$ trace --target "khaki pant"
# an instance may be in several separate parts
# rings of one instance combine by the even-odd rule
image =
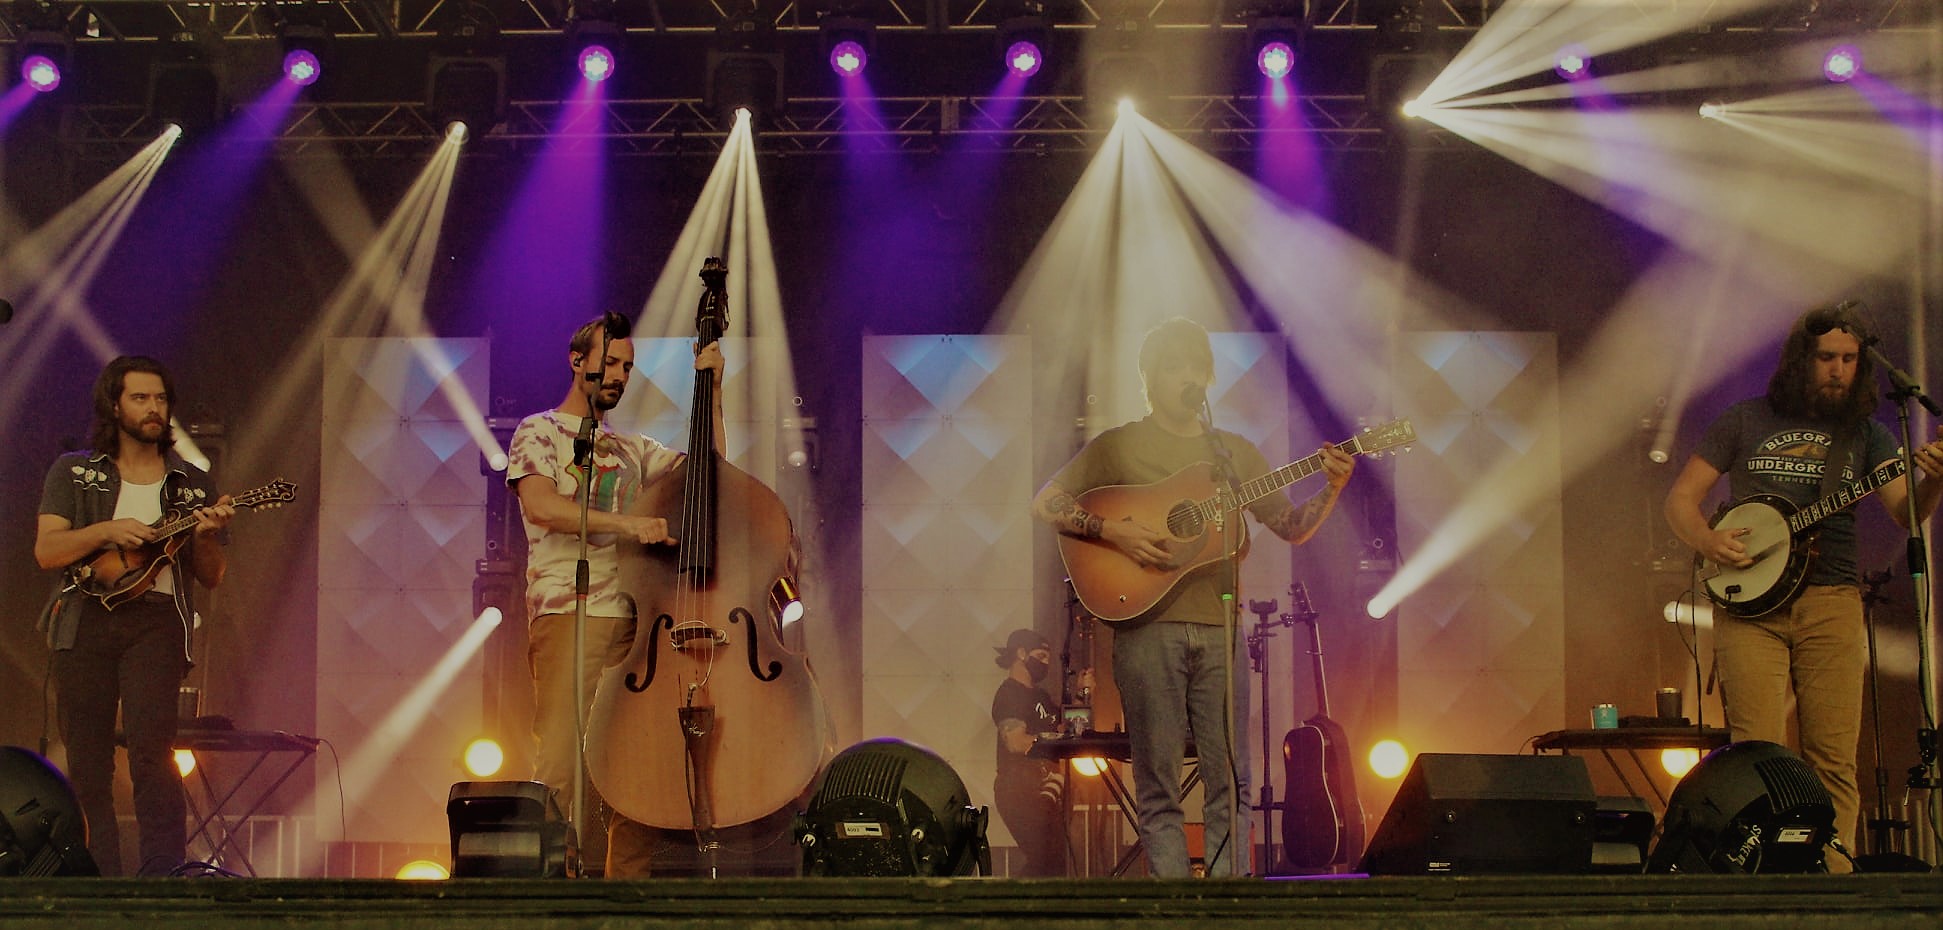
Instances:
[[[1856,772],[1867,655],[1863,606],[1856,586],[1808,586],[1786,609],[1752,621],[1721,617],[1715,625],[1715,643],[1727,723],[1733,741],[1754,739],[1786,744],[1789,691],[1794,694],[1801,757],[1817,773],[1834,802],[1836,833],[1853,853],[1862,850],[1856,839],[1859,794]],[[1849,872],[1849,863],[1837,854],[1828,856],[1830,871]]]
[[[547,786],[549,794],[563,816],[571,817],[572,781],[577,751],[573,662],[574,614],[549,614],[534,618],[529,627],[529,668],[534,684],[535,705],[534,736],[537,742],[533,777]],[[584,674],[577,704],[583,711],[591,705],[602,669],[625,660],[634,640],[634,621],[630,618],[588,617],[580,664]],[[603,851],[601,829],[590,816],[588,836],[579,838],[583,852],[597,859]],[[590,790],[587,803],[589,812],[599,807]]]

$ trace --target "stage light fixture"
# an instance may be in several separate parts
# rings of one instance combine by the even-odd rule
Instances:
[[[1295,62],[1295,52],[1289,44],[1279,41],[1273,41],[1261,46],[1256,59],[1257,69],[1266,77],[1272,80],[1282,80],[1292,73]]]
[[[546,816],[546,786],[536,781],[482,781],[454,783],[450,791],[447,807],[453,877],[564,877],[568,871],[569,824]]]
[[[307,23],[284,23],[278,27],[279,44],[283,51],[282,66],[285,79],[300,86],[312,86],[322,75],[325,61],[328,57],[332,37],[330,31],[320,26]]]
[[[1583,46],[1575,44],[1561,49],[1555,59],[1554,73],[1562,79],[1572,81],[1585,80],[1591,76],[1590,68],[1591,58]]]
[[[1727,109],[1726,105],[1718,102],[1709,101],[1701,104],[1698,109],[1698,113],[1702,118],[1711,119],[1718,119],[1725,114]]]
[[[1372,745],[1367,758],[1371,771],[1380,777],[1386,779],[1394,779],[1403,775],[1409,767],[1410,756],[1404,745],[1399,741],[1392,739],[1383,739]]]
[[[1071,760],[1075,772],[1082,776],[1091,778],[1101,776],[1110,764],[1108,760],[1100,757],[1080,756]]]
[[[192,29],[183,29],[164,39],[151,65],[149,87],[149,116],[157,122],[176,125],[186,133],[193,134],[214,127],[223,117],[225,76],[218,53],[219,41],[215,36]]]
[[[447,126],[449,139],[453,122],[464,125],[460,138],[485,135],[504,118],[506,99],[506,59],[502,49],[499,25],[491,10],[476,1],[452,9],[442,22],[428,62],[426,100],[432,124]]]
[[[736,109],[747,109],[754,129],[779,110],[784,102],[784,57],[777,49],[774,23],[751,9],[727,16],[718,24],[714,43],[707,53],[703,104],[714,114],[725,132],[733,127]]]
[[[90,876],[100,874],[87,849],[87,826],[76,797],[63,774],[42,756],[21,747],[0,746],[0,876]]]
[[[451,877],[450,873],[442,864],[429,860],[412,860],[401,867],[393,877],[398,880],[417,881],[434,881],[445,880]]]
[[[1798,873],[1823,871],[1823,850],[1833,835],[1834,808],[1829,794],[1811,767],[1784,747],[1770,742],[1750,740],[1726,745],[1707,755],[1677,784],[1669,800],[1660,841],[1654,849],[1646,871],[1660,873]]]
[[[577,71],[585,81],[598,83],[612,77],[618,67],[626,31],[615,21],[613,4],[604,0],[584,0],[574,4],[574,17],[566,28],[567,48]]]
[[[20,71],[21,79],[35,91],[41,93],[48,93],[58,88],[62,75],[62,70],[59,64],[46,55],[34,54],[25,57],[22,61]]]
[[[1427,111],[1428,105],[1419,99],[1442,69],[1444,62],[1432,56],[1418,53],[1379,54],[1372,59],[1367,99],[1370,112],[1392,129],[1402,128],[1407,120],[1419,118]]]
[[[822,46],[832,70],[841,77],[856,77],[864,72],[875,46],[875,24],[869,19],[832,11],[822,16],[818,23]]]
[[[1038,73],[1045,63],[1045,55],[1051,44],[1051,24],[1045,13],[1045,4],[1039,0],[1013,0],[1001,8],[1003,16],[997,30],[997,47],[1007,72],[1019,78],[1028,78]]]
[[[1823,58],[1822,73],[1827,81],[1834,83],[1848,83],[1862,72],[1862,58],[1860,50],[1856,46],[1844,44],[1831,48]]]
[[[973,806],[960,776],[941,758],[929,750],[900,740],[884,738],[862,742],[841,752],[827,766],[808,809],[797,816],[793,832],[803,853],[804,876],[864,877],[869,876],[943,877],[991,873],[986,832],[988,809]]]
[[[1270,8],[1251,18],[1247,24],[1249,49],[1253,50],[1255,67],[1266,78],[1277,81],[1287,78],[1292,74],[1297,63],[1304,33],[1304,19],[1300,6],[1284,6]]]
[[[1086,95],[1097,110],[1116,106],[1123,113],[1148,109],[1161,98],[1164,86],[1157,63],[1146,51],[1145,42],[1150,26],[1146,18],[1122,13],[1103,17],[1091,36],[1087,52]]]
[[[505,758],[504,750],[496,740],[482,737],[473,740],[466,747],[463,754],[465,770],[475,778],[490,778],[498,773],[504,764]]]

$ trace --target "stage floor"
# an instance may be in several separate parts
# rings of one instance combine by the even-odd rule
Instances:
[[[0,923],[10,929],[99,930],[132,926],[198,928],[340,927],[559,930],[586,928],[890,928],[1321,927],[1343,930],[1530,928],[1936,928],[1943,927],[1943,873],[1833,876],[1641,876],[1350,878],[1290,880],[1208,880],[774,879],[604,881],[586,880],[470,880],[420,883],[382,880],[232,879],[0,879]]]

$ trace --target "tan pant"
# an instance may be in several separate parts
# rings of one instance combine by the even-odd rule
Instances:
[[[1856,772],[1867,655],[1863,608],[1856,586],[1809,586],[1784,610],[1749,622],[1723,617],[1715,625],[1716,651],[1728,727],[1733,741],[1753,739],[1786,744],[1789,690],[1795,697],[1801,757],[1817,773],[1834,802],[1836,833],[1851,851],[1859,854],[1861,847],[1856,841],[1859,794]],[[1831,871],[1850,871],[1846,859],[1832,853],[1827,860]]]
[[[577,752],[573,660],[574,614],[550,614],[534,618],[529,627],[529,668],[535,687],[534,736],[536,740],[534,778],[547,786],[548,792],[564,816],[570,816],[573,774]],[[634,621],[630,618],[588,617],[580,664],[584,674],[577,705],[584,710],[591,705],[602,669],[625,660],[634,640]],[[600,836],[581,837],[582,851],[599,854]],[[590,791],[588,810],[597,808]],[[599,829],[590,823],[590,835]]]

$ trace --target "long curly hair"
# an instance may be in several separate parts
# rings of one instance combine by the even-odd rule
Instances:
[[[145,356],[121,356],[111,361],[98,376],[93,392],[93,423],[91,435],[91,446],[97,453],[113,455],[119,451],[120,422],[116,407],[124,389],[125,376],[132,371],[158,375],[169,398],[169,407],[172,412],[178,403],[171,376],[159,361]],[[174,443],[173,424],[166,421],[159,445],[165,451]]]
[[[1851,302],[1815,308],[1802,316],[1794,323],[1784,344],[1777,366],[1770,379],[1766,397],[1772,410],[1782,416],[1819,418],[1813,406],[1812,368],[1821,335],[1832,330],[1844,330],[1866,345],[1872,336]],[[1833,419],[1844,426],[1853,426],[1868,420],[1881,400],[1875,391],[1874,363],[1865,351],[1858,360],[1854,378],[1849,390]]]

